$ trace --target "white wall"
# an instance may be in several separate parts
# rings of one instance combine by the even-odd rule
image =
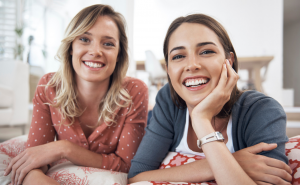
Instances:
[[[288,25],[285,25],[284,30],[284,78],[283,76],[284,84],[284,88],[293,88],[294,90],[294,106],[300,106],[300,84],[298,80],[300,79],[300,72],[299,74],[300,66],[300,21],[296,22],[294,22]]]
[[[134,60],[145,60],[145,50],[152,50],[159,60],[163,58],[163,41],[168,27],[173,20],[178,17],[193,13],[203,13],[211,16],[219,21],[227,29],[237,53],[238,57],[273,55],[274,59],[270,64],[267,79],[263,85],[267,94],[281,102],[281,97],[283,73],[282,61],[283,55],[283,4],[283,0],[242,0],[244,1],[236,0],[191,0],[187,1],[177,0],[163,0],[141,1],[137,0],[135,4],[134,29],[134,46],[135,50],[134,55]]]

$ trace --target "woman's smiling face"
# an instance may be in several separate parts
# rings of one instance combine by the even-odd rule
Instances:
[[[99,16],[94,25],[86,32],[80,36],[76,37],[72,44],[72,51],[71,51],[73,67],[75,71],[77,80],[82,80],[92,82],[104,82],[109,83],[109,78],[113,72],[116,66],[119,49],[119,31],[117,26],[111,18],[107,16]]]
[[[177,93],[187,104],[188,108],[192,108],[201,102],[204,98],[210,94],[217,85],[219,81],[223,63],[225,60],[225,55],[223,47],[214,31],[201,24],[195,23],[182,23],[172,34],[169,41],[168,50],[168,65],[167,69],[173,88]]]

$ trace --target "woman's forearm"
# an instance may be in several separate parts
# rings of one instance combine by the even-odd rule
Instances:
[[[22,184],[25,185],[41,185],[39,184],[48,185],[58,185],[60,184],[53,179],[44,174],[44,172],[40,169],[33,169],[27,174]]]
[[[213,180],[214,178],[213,174],[206,159],[202,159],[191,163],[175,167],[165,169],[161,169],[143,172],[129,179],[129,183],[132,183],[142,181],[157,181],[178,182],[203,182]]]
[[[62,140],[60,144],[62,145],[64,149],[61,150],[61,158],[64,158],[70,161],[74,164],[81,166],[85,166],[89,167],[100,168],[102,167],[102,155],[91,151],[81,147],[73,143],[68,141]]]
[[[215,179],[219,185],[236,184],[244,184],[246,185],[251,184],[255,184],[253,180],[246,174],[239,164],[232,155],[226,146],[224,142],[217,141],[213,141],[205,144],[201,146],[211,170]],[[214,130],[211,125],[210,119],[198,119],[198,123],[194,121],[193,126],[197,136],[199,139],[204,137],[204,136],[214,132]]]
[[[225,144],[222,142],[215,141],[208,144],[203,145],[203,150],[207,157],[206,158],[213,173],[214,177],[216,181],[219,185],[236,184],[255,184],[254,182],[244,171],[232,155],[228,150]]]

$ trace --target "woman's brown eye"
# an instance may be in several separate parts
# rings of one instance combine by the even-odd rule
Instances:
[[[114,44],[112,43],[106,43],[103,45],[108,46],[114,46]]]
[[[182,55],[177,55],[173,57],[172,60],[181,59],[179,58],[184,58],[184,56]]]
[[[78,39],[82,41],[85,42],[89,42],[89,39],[84,37]]]
[[[207,54],[216,53],[214,51],[210,50],[206,50],[200,53],[201,54]]]

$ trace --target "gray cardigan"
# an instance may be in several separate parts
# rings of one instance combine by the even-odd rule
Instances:
[[[286,133],[286,116],[284,111],[280,104],[270,97],[255,91],[245,91],[240,97],[233,107],[232,112],[232,133],[233,143],[235,151],[252,146],[261,142],[272,143],[277,143],[278,147],[274,150],[260,153],[262,155],[274,158],[288,163],[288,159],[285,155],[285,144],[288,140]],[[153,110],[153,115],[146,129],[146,133],[134,157],[131,162],[131,167],[127,178],[131,178],[140,173],[146,171],[158,169],[161,163],[167,155],[169,151],[174,151],[179,144],[183,136],[186,114],[186,109],[178,109],[171,99],[169,84],[166,84],[158,93],[156,100],[156,104]]]

